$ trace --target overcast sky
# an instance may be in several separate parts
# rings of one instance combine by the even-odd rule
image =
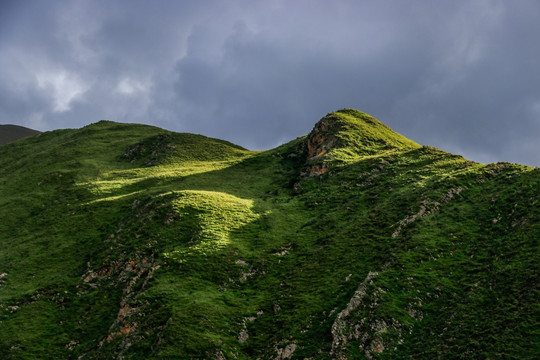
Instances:
[[[101,119],[151,124],[175,131],[197,133],[228,140],[251,149],[267,149],[308,133],[316,122],[327,113],[342,108],[355,108],[374,116],[400,133],[422,144],[435,146],[479,162],[509,161],[540,167],[540,1],[401,1],[316,1],[240,1],[228,0],[210,1],[107,1],[0,0],[0,123],[13,123],[41,130],[81,127]]]

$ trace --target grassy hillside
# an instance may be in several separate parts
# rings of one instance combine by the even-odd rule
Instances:
[[[0,125],[0,146],[12,142],[16,140],[35,135],[40,133],[39,131],[20,126],[14,125]]]
[[[224,141],[191,134],[179,134],[148,126],[104,121],[79,129],[52,131],[0,147],[0,352],[9,359],[104,359],[113,358],[136,359],[295,359],[497,358],[536,359],[540,354],[539,273],[539,169],[505,163],[484,165],[408,140],[375,119],[356,110],[340,110],[321,119],[310,134],[268,151],[252,152]]]

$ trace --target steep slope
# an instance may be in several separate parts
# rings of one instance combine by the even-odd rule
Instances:
[[[358,160],[371,155],[420,148],[418,144],[393,131],[388,127],[369,115],[353,109],[344,109],[327,115],[318,122],[307,138],[305,142],[300,143],[298,150],[304,157],[306,161],[306,166],[302,174],[311,176],[320,175],[328,171],[333,165]]]
[[[421,146],[404,137],[369,115],[353,109],[344,109],[327,115],[317,123],[308,138],[306,144],[309,160],[325,158],[329,161],[343,160],[341,161],[354,160],[367,155],[378,154],[383,152],[404,150],[417,148]]]
[[[149,126],[100,122],[81,129],[50,132],[0,147],[0,351],[9,358],[146,358],[272,359],[305,358],[321,359],[390,358],[536,358],[540,351],[538,299],[539,289],[539,169],[504,163],[483,165],[408,140],[371,117],[355,110],[343,110],[324,116],[309,135],[267,152],[251,152],[226,142],[197,135],[173,133]]]
[[[39,131],[20,126],[7,124],[9,125],[0,125],[0,146],[23,138],[35,135],[40,133]]]

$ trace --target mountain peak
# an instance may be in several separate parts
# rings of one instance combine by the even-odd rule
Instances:
[[[384,124],[370,115],[354,109],[343,109],[328,114],[317,122],[304,143],[308,164],[319,164],[328,162],[353,160],[361,157],[391,150],[412,149],[420,147],[420,145],[395,132]],[[315,174],[327,171],[322,169],[315,170]],[[317,165],[317,169],[321,166]]]

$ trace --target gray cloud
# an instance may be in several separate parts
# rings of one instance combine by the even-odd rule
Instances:
[[[540,166],[540,76],[536,70],[540,52],[540,25],[535,17],[540,11],[538,2],[466,1],[419,2],[294,1],[252,2],[231,0],[203,2],[160,2],[158,6],[145,1],[31,2],[2,2],[0,13],[0,76],[4,81],[0,83],[0,123],[16,123],[42,130],[81,126],[104,118],[119,121],[148,123],[174,130],[200,133],[229,140],[252,149],[269,148],[309,132],[314,123],[328,112],[345,107],[353,107],[372,114],[399,132],[423,144],[430,144],[481,162],[508,161]]]

